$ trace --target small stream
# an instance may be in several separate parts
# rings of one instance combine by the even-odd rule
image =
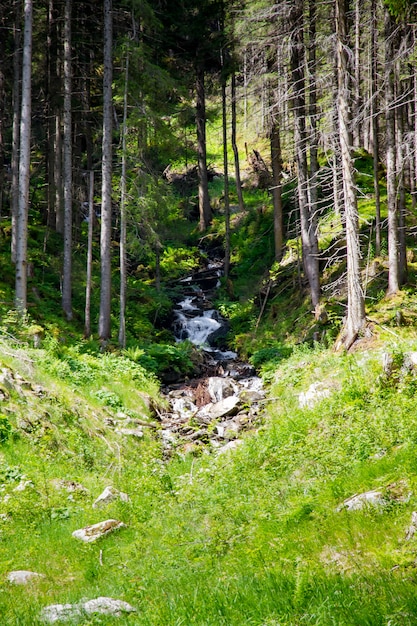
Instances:
[[[227,349],[226,338],[229,323],[212,306],[211,302],[219,285],[222,272],[222,262],[214,259],[206,268],[182,280],[184,297],[178,302],[174,311],[173,330],[178,343],[187,339],[200,349],[206,375],[181,383],[169,385],[163,390],[169,402],[169,409],[161,418],[164,447],[167,457],[174,452],[186,453],[195,452],[202,448],[217,449],[223,451],[236,447],[242,442],[241,433],[246,430],[255,428],[260,419],[262,404],[265,397],[262,381],[256,374],[253,367],[240,361],[236,353]]]

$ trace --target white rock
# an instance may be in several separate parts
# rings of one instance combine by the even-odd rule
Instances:
[[[72,620],[81,616],[83,611],[79,605],[65,604],[56,604],[44,607],[41,613],[41,620],[50,623],[54,623],[60,621],[65,621]]]
[[[111,486],[107,486],[94,502],[92,506],[93,508],[97,508],[101,506],[105,506],[106,505],[117,499],[123,500],[122,501],[127,503],[130,499],[126,493],[122,492]]]
[[[323,387],[323,383],[319,382],[311,384],[307,391],[299,394],[299,406],[302,408],[306,407],[311,409],[316,403],[322,399],[327,398],[331,396],[330,390]]]
[[[41,619],[46,622],[51,623],[74,620],[86,615],[97,614],[111,615],[119,617],[124,613],[134,612],[136,609],[126,602],[107,597],[100,597],[85,602],[74,604],[60,604],[50,605],[44,608],[41,614]]]
[[[17,570],[9,573],[7,577],[8,582],[18,585],[23,585],[27,584],[33,580],[41,578],[45,578],[45,576],[39,573],[25,570]]]
[[[238,387],[231,379],[219,377],[210,377],[208,380],[208,386],[207,388],[213,403],[219,402],[230,396],[235,395],[238,391]]]
[[[137,610],[126,602],[106,597],[98,597],[100,598],[93,599],[86,602],[82,605],[83,610],[88,614],[96,613],[120,616],[126,612],[133,612]]]
[[[205,416],[209,417],[212,420],[220,418],[232,414],[237,411],[240,401],[239,397],[235,396],[230,396],[219,402],[213,403],[206,405],[199,410],[198,415]]]
[[[340,511],[344,509],[351,511],[358,510],[362,510],[368,507],[380,507],[384,506],[386,502],[384,498],[383,493],[379,491],[374,490],[367,492],[361,494],[355,495],[345,500],[342,505],[339,506],[337,510]]]
[[[191,418],[198,412],[198,408],[190,398],[184,397],[174,398],[171,403],[172,411],[177,414],[182,418],[186,420]]]
[[[126,525],[122,522],[114,519],[110,519],[102,522],[79,529],[73,532],[72,536],[86,543],[92,542],[108,534],[125,526]]]

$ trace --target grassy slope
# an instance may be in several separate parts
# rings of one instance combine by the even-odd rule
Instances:
[[[395,356],[396,372],[390,379],[383,376],[381,361],[382,341],[351,355],[338,355],[327,349],[300,346],[276,367],[263,427],[247,436],[242,447],[228,456],[175,457],[167,464],[162,463],[160,446],[150,433],[140,442],[124,442],[107,423],[122,408],[144,415],[140,394],[133,398],[132,388],[145,389],[155,396],[155,385],[137,372],[111,358],[103,367],[99,358],[90,356],[82,368],[74,363],[68,372],[68,357],[30,349],[20,352],[5,342],[1,347],[3,365],[20,370],[25,379],[43,383],[45,391],[41,399],[29,390],[24,398],[12,390],[2,406],[13,431],[1,447],[2,490],[0,508],[9,518],[1,522],[0,555],[3,570],[0,597],[2,624],[36,624],[42,605],[105,595],[126,599],[138,608],[137,615],[118,619],[121,624],[271,625],[320,624],[414,624],[417,618],[415,561],[416,539],[404,540],[413,510],[417,509],[417,425],[414,392],[417,384],[413,375],[401,373],[402,354],[417,347],[414,330],[407,328],[404,340],[398,338],[385,348]],[[70,534],[78,527],[112,517],[123,520],[129,527],[94,544],[81,546]],[[352,512],[336,510],[345,498],[368,489],[385,489],[390,498],[386,508]],[[131,503],[114,503],[102,512],[91,508],[91,502],[108,483],[130,494]],[[12,569],[31,569],[46,574],[46,579],[21,589],[6,584],[4,575]],[[298,394],[319,380],[332,394],[311,408],[299,408]],[[53,486],[56,478],[78,481],[89,492],[70,494]],[[23,474],[35,484],[22,492],[14,491]],[[82,624],[112,624],[112,618],[90,618]],[[30,419],[34,427],[23,432],[21,419]],[[62,368],[60,382],[50,373]]]

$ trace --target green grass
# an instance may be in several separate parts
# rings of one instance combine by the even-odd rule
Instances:
[[[229,455],[176,456],[164,463],[160,445],[149,430],[141,442],[124,441],[116,436],[105,420],[120,409],[134,411],[134,398],[121,394],[123,386],[132,388],[132,369],[111,358],[77,355],[80,365],[56,382],[45,359],[66,358],[67,352],[27,350],[31,360],[31,380],[43,382],[48,392],[41,398],[11,394],[2,408],[13,429],[0,446],[0,511],[9,518],[0,522],[0,561],[2,565],[0,612],[4,625],[38,625],[41,608],[47,604],[73,602],[104,595],[126,600],[137,608],[137,613],[116,619],[103,616],[90,617],[82,624],[189,625],[342,625],[413,625],[417,619],[415,557],[416,539],[404,540],[413,510],[417,509],[417,414],[414,397],[417,380],[401,370],[403,355],[417,346],[408,339],[385,346],[398,365],[391,379],[383,376],[380,348],[342,356],[322,347],[266,348],[253,353],[257,365],[274,361],[270,399],[266,404],[263,425],[245,437],[244,445]],[[351,512],[337,510],[345,498],[372,488],[395,493],[385,508]],[[128,527],[87,546],[70,537],[74,529],[109,518],[121,519]],[[90,508],[93,501],[108,483],[130,494],[131,502],[115,502],[102,511]],[[47,577],[24,588],[10,586],[4,578],[11,569],[34,569]],[[299,408],[298,395],[320,380],[331,394],[310,408]],[[107,390],[120,398],[115,407],[93,399],[105,381]],[[70,493],[56,487],[56,479],[77,481],[88,490]],[[154,381],[145,377],[136,379],[137,390],[155,395]],[[7,366],[22,367],[13,357],[13,346],[1,344]],[[34,484],[22,492],[14,491],[23,475]],[[30,432],[22,431],[18,421],[30,417],[35,426]]]

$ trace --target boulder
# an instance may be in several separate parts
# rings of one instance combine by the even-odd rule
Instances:
[[[107,486],[101,494],[97,498],[94,502],[92,506],[93,508],[97,508],[109,504],[115,500],[119,499],[124,502],[128,502],[130,499],[126,493],[122,492],[111,486]]]
[[[41,616],[42,621],[50,623],[69,621],[73,621],[87,615],[96,614],[109,615],[120,617],[124,613],[129,613],[137,610],[127,602],[107,597],[98,597],[98,598],[75,604],[58,604],[46,606],[42,611]]]
[[[20,585],[25,585],[36,579],[45,578],[44,575],[36,572],[24,570],[17,570],[9,573],[7,577],[8,582],[13,584]]]
[[[143,432],[142,428],[138,427],[136,428],[116,428],[115,431],[117,433],[125,436],[129,436],[137,438],[142,438],[143,436]]]
[[[112,532],[126,526],[123,522],[114,519],[110,519],[102,522],[79,529],[73,532],[72,536],[86,543],[89,543],[95,541],[100,538],[107,535]]]
[[[337,510],[340,511],[345,509],[349,511],[362,510],[369,507],[382,507],[386,504],[386,500],[382,492],[377,490],[373,490],[364,493],[352,496],[344,501],[338,508]]]
[[[236,396],[229,396],[219,402],[209,404],[201,408],[198,413],[198,416],[203,418],[208,418],[210,421],[231,415],[235,414],[238,410],[240,403],[240,398]]]
[[[211,401],[214,403],[220,402],[226,398],[234,395],[238,392],[238,388],[231,378],[211,377],[208,380],[208,391],[210,395]]]

